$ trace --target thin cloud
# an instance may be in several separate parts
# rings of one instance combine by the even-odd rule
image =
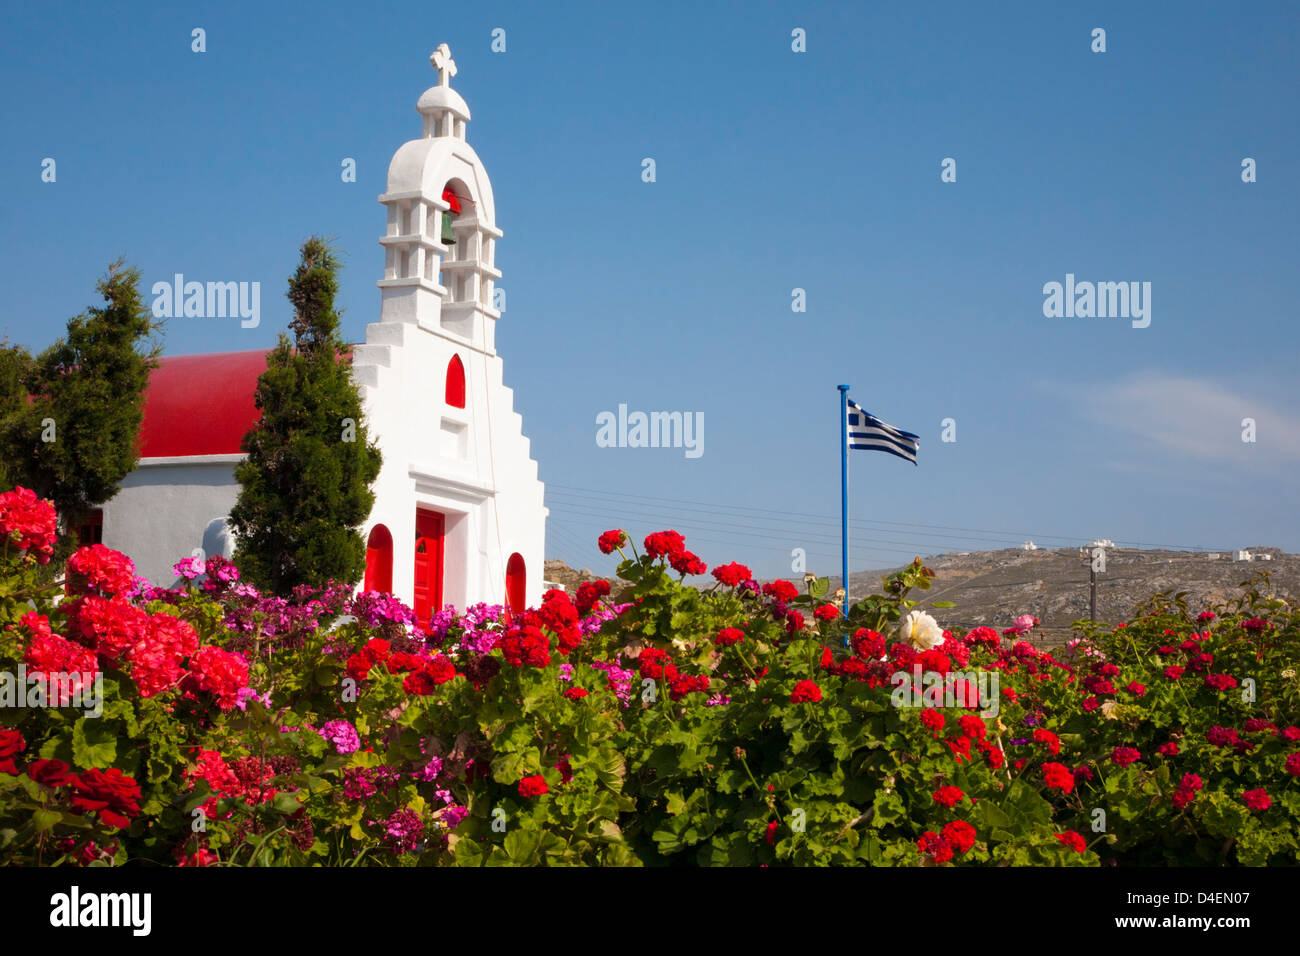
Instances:
[[[1300,461],[1300,424],[1295,416],[1208,380],[1149,374],[1114,383],[1072,386],[1069,393],[1083,417],[1105,426],[1122,429],[1172,452],[1203,462],[1234,462],[1259,466]],[[1242,441],[1245,418],[1255,422],[1255,443]]]

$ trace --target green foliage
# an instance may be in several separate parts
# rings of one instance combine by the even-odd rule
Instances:
[[[303,244],[301,264],[289,282],[288,297],[294,306],[294,345],[282,334],[256,389],[256,405],[262,415],[240,444],[248,456],[234,471],[242,491],[229,519],[237,541],[235,559],[245,577],[275,594],[286,595],[299,585],[323,586],[331,580],[355,583],[364,572],[365,544],[358,530],[374,503],[371,486],[381,467],[381,452],[367,436],[358,388],[352,380],[335,309],[337,261],[325,240],[314,238]]]
[[[66,335],[33,359],[17,347],[0,348],[0,447],[3,451],[5,486],[22,485],[53,501],[66,527],[75,527],[86,512],[115,495],[122,480],[137,464],[137,437],[143,413],[143,394],[160,350],[155,344],[141,352],[142,344],[159,329],[139,294],[140,271],[126,267],[118,260],[96,286],[106,303],[68,321]]]
[[[297,595],[306,604],[290,607],[223,586],[158,592],[146,610],[182,617],[206,645],[238,650],[248,658],[253,698],[222,708],[185,678],[147,698],[134,685],[134,662],[105,660],[102,716],[61,708],[11,712],[27,744],[16,774],[0,772],[0,864],[182,860],[234,865],[502,866],[513,865],[1036,865],[1294,865],[1300,858],[1294,823],[1300,808],[1296,756],[1300,751],[1300,616],[1259,581],[1200,619],[1183,604],[1160,600],[1114,631],[1082,623],[1080,640],[1059,659],[987,628],[952,637],[928,653],[925,665],[1001,679],[996,708],[900,701],[913,650],[898,644],[897,624],[931,580],[919,560],[881,582],[883,591],[852,606],[847,623],[830,612],[814,579],[805,594],[722,586],[688,588],[661,558],[631,555],[618,566],[631,604],[596,608],[567,655],[556,645],[568,599],[551,593],[541,608],[506,621],[491,613],[460,616],[430,637],[456,669],[433,684],[412,683],[410,653],[431,659],[394,606],[346,600],[346,588]],[[122,830],[78,809],[26,773],[35,756],[66,761],[75,771],[116,768],[140,783],[140,813]],[[0,576],[0,626],[35,608],[57,633],[72,633],[66,609],[21,560]],[[548,664],[515,666],[500,639],[518,640],[532,628],[548,638]],[[1213,671],[1253,685],[1219,690],[1200,673],[1170,679],[1164,669],[1208,653]],[[27,626],[0,628],[0,671],[13,670],[23,657]],[[338,746],[321,731],[339,721],[356,746]],[[1174,801],[1188,773],[1201,778],[1193,801]],[[239,769],[238,793],[213,770],[217,765]],[[1070,786],[1049,782],[1050,764],[1061,764]],[[1237,744],[1224,746],[1213,727],[1235,730]],[[1244,793],[1267,792],[1269,806],[1251,806]],[[739,642],[714,640],[725,627],[742,631]],[[1135,761],[1118,760],[1116,747],[1138,751]]]

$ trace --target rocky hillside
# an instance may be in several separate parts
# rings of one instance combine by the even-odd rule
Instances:
[[[937,573],[932,589],[923,595],[925,602],[947,600],[956,606],[932,611],[942,624],[967,628],[979,625],[1007,628],[1019,613],[1037,615],[1046,633],[1063,636],[1072,622],[1089,617],[1089,568],[1077,549],[1005,550],[927,555],[923,561]],[[1233,596],[1255,570],[1269,573],[1274,591],[1284,596],[1300,596],[1300,556],[1285,554],[1281,549],[1264,546],[1248,548],[1258,559],[1251,562],[1234,561],[1228,552],[1212,559],[1207,553],[1107,548],[1105,572],[1097,575],[1097,620],[1115,624],[1130,617],[1136,607],[1157,591],[1186,591],[1189,606],[1198,607]],[[563,584],[571,593],[582,581],[601,577],[588,569],[572,570],[563,561],[548,560],[545,565],[546,580]],[[896,568],[852,573],[852,598],[880,590],[880,578]],[[832,576],[832,590],[840,586],[839,575]],[[1272,560],[1258,560],[1262,554],[1272,555]]]
[[[932,589],[925,596],[925,601],[954,601],[955,607],[933,611],[944,624],[966,626],[986,625],[1004,628],[1020,613],[1037,615],[1045,629],[1067,628],[1074,621],[1089,618],[1089,566],[1077,549],[1041,549],[1034,551],[1010,549],[930,556],[923,559],[937,574]],[[1233,596],[1255,570],[1269,573],[1274,591],[1283,595],[1300,595],[1300,556],[1288,555],[1275,547],[1248,548],[1254,555],[1271,554],[1273,560],[1234,561],[1228,552],[1212,559],[1207,553],[1107,548],[1105,573],[1097,573],[1096,619],[1114,624],[1129,618],[1137,606],[1158,591],[1186,591],[1189,607],[1199,607]],[[862,595],[879,588],[879,578],[893,569],[852,574],[853,595]],[[840,585],[837,575],[831,587]]]

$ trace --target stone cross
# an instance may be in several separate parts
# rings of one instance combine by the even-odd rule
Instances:
[[[451,56],[447,43],[441,43],[430,56],[431,65],[439,72],[439,86],[449,86],[450,78],[457,74],[457,67]]]

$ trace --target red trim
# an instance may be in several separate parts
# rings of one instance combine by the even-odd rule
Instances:
[[[525,608],[526,600],[526,568],[524,560],[519,553],[513,553],[508,560],[506,570],[506,605],[509,610],[515,612],[521,611]]]
[[[445,525],[444,514],[417,508],[416,515],[416,536],[415,540],[413,609],[420,624],[427,627],[431,613],[442,608],[443,552]]]
[[[446,375],[445,398],[446,404],[451,407],[462,409],[466,408],[466,385],[464,368],[459,356],[453,355],[448,365]]]
[[[377,524],[371,531],[367,541],[366,566],[363,590],[392,593],[393,545],[391,534],[384,524]]]

